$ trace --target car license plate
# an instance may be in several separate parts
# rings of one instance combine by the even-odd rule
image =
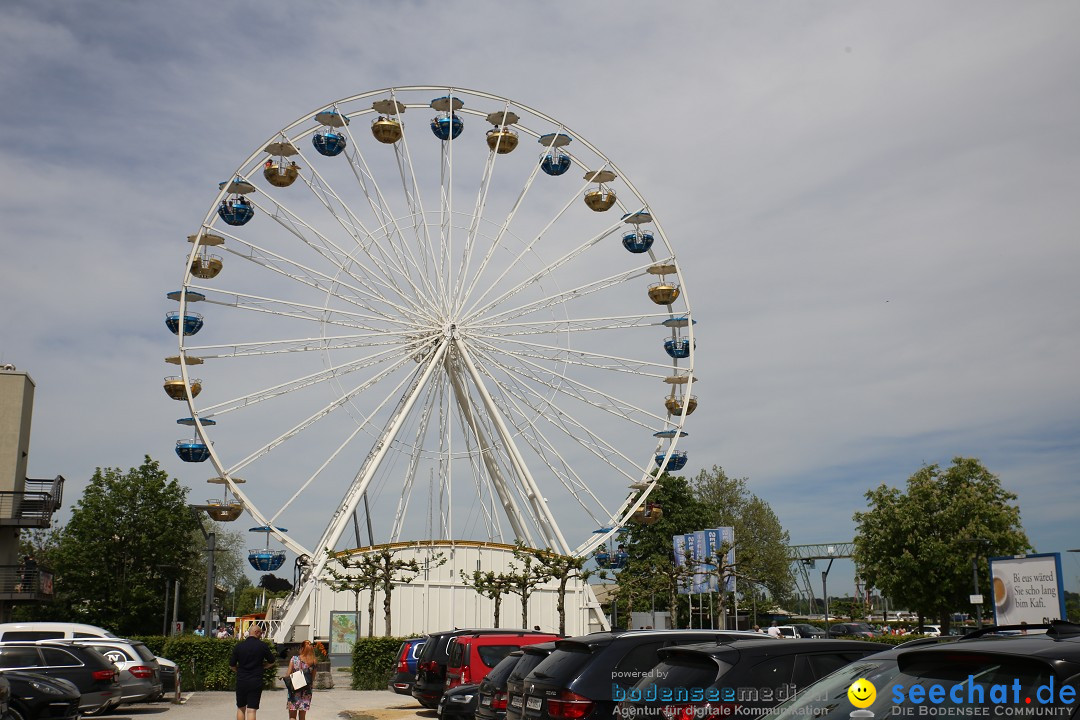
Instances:
[[[481,701],[481,705],[486,706],[490,706],[493,699],[489,696],[484,696]]]
[[[523,703],[522,702],[522,696],[516,696],[511,699],[510,705],[515,708],[521,708]]]
[[[531,710],[538,710],[542,707],[543,699],[539,697],[529,697],[527,703],[527,708]]]

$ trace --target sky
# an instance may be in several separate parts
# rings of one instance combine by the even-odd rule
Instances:
[[[37,387],[28,475],[65,476],[68,507],[97,467],[133,467],[148,453],[201,498],[207,473],[175,458],[177,406],[160,390],[176,340],[163,326],[164,294],[182,283],[188,243],[216,198],[216,186],[280,129],[338,99],[382,88],[416,85],[455,86],[511,99],[565,123],[614,162],[647,200],[677,256],[695,319],[698,410],[686,423],[687,475],[719,464],[772,506],[795,544],[849,541],[866,491],[883,483],[900,487],[922,464],[948,464],[954,456],[978,457],[1017,496],[1027,534],[1040,553],[1080,547],[1075,528],[1080,466],[1080,306],[1074,278],[1079,267],[1080,46],[1074,41],[1080,6],[1065,2],[709,2],[656,3],[202,2],[14,2],[0,7],[0,205],[4,283],[0,284],[0,359],[30,373]],[[298,508],[289,522],[320,530],[330,515],[325,504]],[[1080,561],[1064,557],[1066,586],[1080,585]],[[652,443],[619,438],[628,451],[647,455]],[[838,564],[830,590],[852,574]]]

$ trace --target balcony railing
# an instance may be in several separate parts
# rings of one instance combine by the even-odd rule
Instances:
[[[58,476],[52,480],[25,479],[25,490],[21,492],[9,491],[0,491],[0,526],[9,526],[33,528],[47,528],[51,526],[52,514],[61,507],[64,477]]]
[[[52,598],[53,594],[53,572],[44,568],[27,568],[21,565],[0,565],[0,600],[15,601],[40,601]]]

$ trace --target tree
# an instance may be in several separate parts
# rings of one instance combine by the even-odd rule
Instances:
[[[476,570],[469,577],[464,571],[460,572],[463,584],[474,589],[477,593],[494,600],[494,628],[500,628],[501,605],[502,597],[509,592],[513,580],[508,574]]]
[[[865,494],[870,509],[853,515],[857,526],[854,557],[861,576],[891,599],[893,605],[912,609],[922,617],[936,617],[947,632],[951,612],[967,605],[971,587],[971,558],[980,549],[984,556],[1020,554],[1031,548],[1021,523],[1015,495],[1003,489],[999,478],[988,471],[978,459],[958,457],[944,471],[936,464],[922,467],[908,479],[906,493],[883,484]],[[986,568],[980,567],[980,586],[989,588]]]
[[[550,550],[524,549],[524,552],[528,552],[543,570],[546,577],[558,581],[557,594],[557,611],[559,618],[559,635],[565,635],[566,618],[565,603],[568,582],[575,577],[587,582],[592,573],[582,569],[587,558],[563,555]]]
[[[506,574],[510,580],[509,592],[516,594],[521,598],[522,616],[521,628],[528,629],[528,604],[529,598],[536,587],[548,581],[550,577],[545,567],[536,561],[532,549],[526,547],[519,539],[513,551],[514,557],[521,561],[523,566],[520,572],[511,562],[510,571]]]
[[[258,587],[273,593],[278,593],[283,592],[287,593],[292,591],[293,587],[292,582],[285,578],[280,578],[271,573],[261,575]]]
[[[735,566],[729,570],[737,577],[749,580],[752,588],[765,587],[775,603],[785,603],[793,594],[788,552],[790,538],[768,503],[750,492],[748,488],[748,478],[730,478],[721,466],[714,465],[710,471],[703,470],[690,482],[694,497],[704,506],[706,519],[703,528],[734,527]]]
[[[199,545],[191,543],[196,521],[186,505],[187,490],[161,470],[157,462],[146,456],[142,465],[124,472],[117,468],[98,468],[72,512],[72,517],[60,533],[57,544],[49,559],[55,572],[52,618],[96,624],[123,636],[159,633],[163,593],[167,578],[179,577],[189,598],[188,607],[196,609],[203,590],[190,580],[198,576],[201,559]]]
[[[369,562],[366,555],[354,560],[350,555],[341,554],[330,554],[341,567],[341,572],[328,565],[327,572],[333,580],[327,581],[332,590],[353,592],[356,605],[359,608],[359,594],[364,591],[369,591],[368,616],[368,637],[373,637],[375,597],[375,590],[378,586],[377,568]]]

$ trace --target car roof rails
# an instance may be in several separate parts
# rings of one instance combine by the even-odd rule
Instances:
[[[1080,637],[1080,624],[1070,622],[1062,620],[1053,620],[1048,623],[1028,624],[999,625],[982,628],[966,634],[960,639],[965,640],[996,634],[1002,631],[1018,631],[1045,630],[1045,634],[1051,637],[1060,639],[1067,638]]]

